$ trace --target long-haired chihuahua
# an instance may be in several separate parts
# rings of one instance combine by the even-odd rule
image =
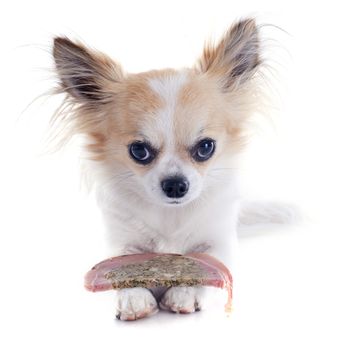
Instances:
[[[53,53],[59,84],[57,92],[67,94],[56,118],[60,120],[65,139],[77,134],[83,134],[86,139],[84,147],[89,156],[88,168],[94,180],[98,202],[105,221],[111,256],[136,253],[153,252],[175,253],[204,252],[211,254],[231,267],[239,210],[239,197],[236,182],[237,157],[245,143],[245,135],[249,119],[259,105],[260,87],[259,78],[262,65],[260,34],[254,19],[244,19],[232,25],[217,44],[206,44],[202,55],[193,67],[179,70],[168,69],[129,74],[123,71],[120,64],[103,54],[65,37],[55,37]],[[117,317],[122,320],[134,320],[155,314],[159,307],[178,313],[191,313],[203,307],[203,287],[173,287],[156,296],[152,291],[145,288],[133,288],[117,291]]]

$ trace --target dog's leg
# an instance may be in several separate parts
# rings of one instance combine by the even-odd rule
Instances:
[[[172,287],[166,291],[161,300],[159,305],[161,309],[163,309],[178,313],[186,314],[198,311],[205,307],[204,303],[210,302],[208,296],[211,297],[210,292],[211,287],[205,287],[198,286],[194,287]],[[224,263],[233,274],[235,262],[237,235],[234,227],[229,225],[226,227],[220,227],[217,229],[221,234],[216,236],[216,245],[211,247],[205,252],[215,257]],[[191,251],[185,252],[190,254]]]
[[[159,305],[162,309],[171,311],[177,313],[185,314],[192,313],[198,311],[202,308],[202,296],[204,291],[204,287],[172,287],[166,291],[161,300]]]
[[[126,289],[122,289],[117,291],[117,298],[116,317],[121,320],[128,321],[139,319],[151,316],[158,312],[158,307],[157,302],[152,293],[148,289],[144,288],[128,288]]]

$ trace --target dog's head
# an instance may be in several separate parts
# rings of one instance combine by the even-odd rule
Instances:
[[[255,97],[254,77],[260,63],[258,30],[253,19],[248,19],[233,25],[217,45],[207,45],[197,65],[193,69],[152,71],[138,74],[125,74],[119,64],[104,55],[61,37],[55,38],[53,53],[60,82],[60,91],[68,92],[64,111],[70,109],[67,126],[70,133],[84,133],[91,140],[86,146],[92,159],[108,170],[112,179],[131,195],[162,205],[186,204],[203,194],[233,165],[229,162],[241,147],[245,122],[250,113]]]

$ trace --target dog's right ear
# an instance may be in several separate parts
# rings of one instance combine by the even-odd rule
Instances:
[[[53,55],[57,72],[60,80],[62,91],[67,92],[79,102],[94,105],[102,103],[107,103],[113,99],[115,93],[113,87],[123,79],[123,75],[121,67],[106,55],[90,50],[81,44],[77,44],[65,37],[56,37],[54,40],[53,51]]]

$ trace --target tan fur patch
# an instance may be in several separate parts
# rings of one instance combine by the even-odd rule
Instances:
[[[105,152],[106,142],[107,140],[105,135],[101,133],[96,132],[92,132],[88,134],[90,141],[91,142],[87,143],[86,148],[90,155],[91,159],[96,161],[103,160],[105,156]]]
[[[164,101],[149,87],[149,80],[153,78],[162,77],[172,74],[172,70],[166,70],[162,71],[152,71],[128,76],[117,95],[113,114],[109,116],[108,141],[109,154],[123,164],[131,169],[136,173],[140,175],[144,174],[149,168],[155,164],[157,160],[153,163],[145,166],[136,163],[130,158],[127,146],[132,142],[138,140],[143,140],[145,135],[141,134],[141,126],[145,124],[152,124],[156,116],[156,112],[164,107]]]

